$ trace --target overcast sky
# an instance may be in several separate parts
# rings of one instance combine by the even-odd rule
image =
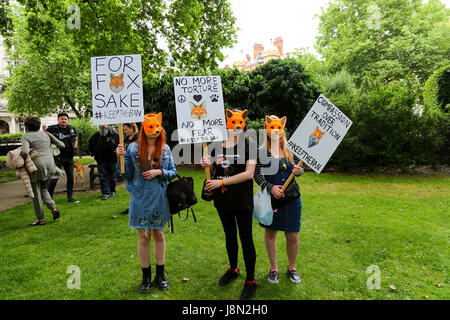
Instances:
[[[240,29],[238,32],[238,42],[233,49],[224,50],[225,55],[228,56],[220,66],[228,65],[232,66],[233,62],[244,59],[245,54],[249,54],[253,59],[253,43],[259,43],[263,44],[265,49],[272,48],[271,40],[282,35],[284,42],[284,52],[293,52],[295,48],[308,47],[311,52],[315,52],[314,47],[318,27],[319,19],[314,15],[320,15],[322,7],[326,8],[329,0],[229,0],[232,6],[232,10],[237,20],[237,25]],[[440,0],[449,8],[450,8],[450,0]]]

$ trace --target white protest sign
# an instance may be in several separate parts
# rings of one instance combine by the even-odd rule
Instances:
[[[133,122],[140,122],[144,121],[144,106],[143,99],[142,78],[141,55],[121,55],[117,56],[92,57],[91,61],[93,125],[126,123]]]
[[[178,131],[178,139],[180,144],[204,143],[209,142],[226,140],[226,124],[221,80],[220,76],[188,76],[184,77],[174,77],[174,86]]]
[[[319,175],[326,164],[348,131],[352,124],[351,120],[323,95],[321,94],[312,107],[304,119],[291,137],[288,142],[288,148],[305,163]]]

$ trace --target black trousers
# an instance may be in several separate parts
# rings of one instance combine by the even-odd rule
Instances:
[[[225,233],[227,252],[231,269],[237,268],[238,260],[238,247],[237,230],[239,230],[239,235],[241,242],[246,271],[246,276],[247,280],[252,281],[254,280],[254,276],[256,259],[256,252],[253,241],[252,230],[252,210],[247,211],[237,210],[224,210],[218,209],[219,216]]]
[[[67,199],[71,199],[73,195],[74,179],[74,165],[73,158],[66,158],[66,159],[58,157],[55,157],[55,163],[58,168],[59,168],[63,167],[66,174],[67,180]],[[51,179],[49,183],[48,190],[51,197],[53,197],[53,195],[58,179]]]

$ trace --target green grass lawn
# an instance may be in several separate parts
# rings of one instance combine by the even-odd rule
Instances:
[[[287,265],[284,235],[278,235],[278,263],[281,270],[279,285],[272,285],[266,280],[269,266],[263,240],[263,230],[254,219],[254,239],[257,253],[256,276],[258,283],[257,299],[450,299],[448,270],[449,260],[449,232],[450,182],[448,177],[390,176],[380,175],[362,176],[328,173],[319,175],[309,172],[297,179],[301,187],[303,206],[299,256],[297,266],[303,281],[298,285],[291,284],[284,272]],[[201,200],[195,207],[198,224],[190,218],[186,221],[174,220],[175,233],[171,234],[167,228],[166,276],[170,284],[169,291],[161,292],[153,286],[148,295],[138,294],[141,272],[136,247],[137,239],[136,232],[128,226],[128,218],[119,214],[127,205],[129,194],[122,187],[115,198],[101,202],[99,193],[77,195],[80,204],[68,204],[63,196],[56,197],[57,204],[62,213],[61,218],[54,223],[48,213],[46,226],[30,228],[26,224],[35,218],[32,205],[28,203],[0,213],[1,246],[0,257],[0,299],[237,299],[242,288],[245,272],[241,249],[239,256],[240,278],[225,288],[216,286],[217,281],[228,266],[223,231],[213,204]],[[369,290],[366,283],[370,275],[366,270],[373,265],[379,266],[381,273],[381,289]],[[77,265],[81,271],[81,289],[69,290],[67,267]],[[202,171],[183,171],[181,175],[194,176],[198,195],[204,179]],[[153,274],[155,270],[154,261],[152,256]]]
[[[17,179],[16,176],[16,171],[0,171],[0,183],[2,183],[15,180]]]
[[[73,160],[75,161],[73,162],[77,161],[82,164],[85,165],[87,165],[94,162],[95,160],[92,158],[90,158],[84,157],[80,159],[77,155]]]

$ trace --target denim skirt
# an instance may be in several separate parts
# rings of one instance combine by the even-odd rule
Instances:
[[[301,217],[302,205],[301,196],[299,198],[279,208],[273,215],[273,220],[272,224],[268,226],[260,223],[261,226],[267,229],[288,232],[300,232],[301,226]]]

